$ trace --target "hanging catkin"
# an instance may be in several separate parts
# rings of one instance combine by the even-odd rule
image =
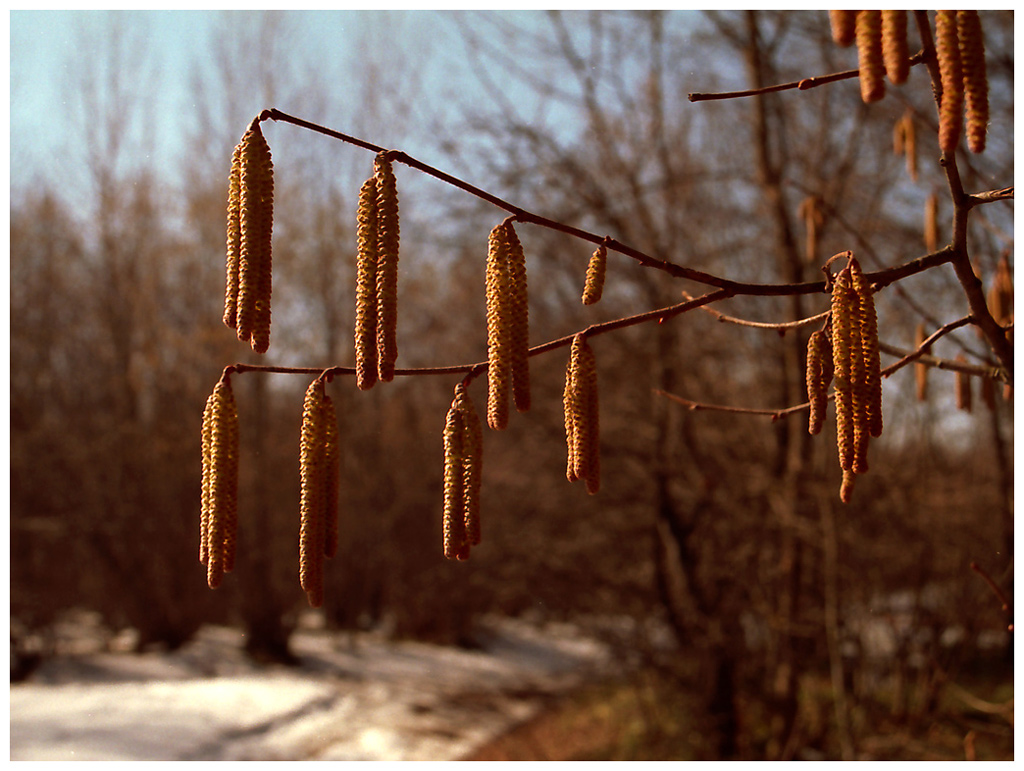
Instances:
[[[918,401],[926,401],[927,397],[927,383],[929,366],[916,361],[915,366],[915,375],[916,397]],[[919,323],[915,330],[915,350],[921,350],[924,343],[927,338],[926,331],[923,323]],[[929,353],[930,346],[923,349],[923,353]]]
[[[224,324],[232,329],[236,329],[237,317],[237,306],[239,287],[239,268],[241,245],[240,203],[241,193],[241,163],[242,143],[240,142],[233,150],[229,184],[227,224],[225,306],[223,317]]]
[[[894,127],[894,155],[905,155],[907,171],[912,180],[916,181],[918,177],[917,158],[916,127],[911,113],[908,109]]]
[[[885,84],[884,80],[885,70],[882,51],[882,30],[881,11],[873,10],[859,10],[856,19],[856,39],[858,51],[859,78],[862,99],[866,104],[883,99],[885,92]]]
[[[452,560],[464,560],[469,558],[471,547],[481,543],[479,504],[482,476],[482,427],[464,383],[456,385],[453,401],[447,416],[443,435],[444,459],[443,543],[445,558]]]
[[[928,197],[925,204],[924,225],[923,236],[925,247],[929,252],[933,252],[937,250],[939,237],[938,232],[938,198],[936,194],[932,193]]]
[[[325,558],[333,558],[337,553],[339,542],[339,527],[338,523],[340,496],[340,442],[336,410],[332,399],[325,392],[322,405],[324,425],[325,501],[324,550]]]
[[[811,334],[808,341],[806,363],[806,385],[810,408],[808,430],[811,435],[819,434],[823,426],[828,400],[828,392],[833,376],[833,362],[830,330],[826,327],[815,331]]]
[[[240,144],[240,161],[238,171],[238,289],[236,301],[235,327],[238,339],[250,343],[255,352],[264,353],[268,349],[271,321],[273,200],[274,196],[273,166],[269,146],[263,136],[257,117],[243,137]],[[233,242],[233,226],[229,223],[229,244]],[[229,219],[231,203],[229,192]],[[225,316],[230,315],[227,306]],[[229,245],[229,267],[231,258]],[[229,277],[229,289],[232,281]]]
[[[199,555],[201,563],[206,564],[208,585],[216,589],[222,582],[223,574],[233,570],[237,538],[237,503],[239,440],[237,411],[230,380],[223,376],[208,399],[204,412],[202,434],[202,452],[203,460],[200,546]]]
[[[848,503],[853,489],[853,475],[868,472],[868,449],[871,437],[877,437],[882,433],[881,386],[877,325],[872,293],[856,259],[851,255],[848,265],[837,275],[833,288],[831,320],[838,453],[844,478],[840,494],[843,501]]]
[[[865,277],[856,259],[851,259],[850,266],[853,288],[859,301],[859,312],[861,355],[863,366],[863,401],[866,414],[865,420],[869,435],[876,438],[881,435],[883,429],[880,355],[877,326],[877,316],[871,286]]]
[[[988,307],[995,321],[1001,326],[1006,326],[1012,322],[1014,314],[1013,309],[1013,297],[1014,299],[1012,269],[1009,263],[1008,256],[1005,252],[997,265],[996,274],[988,293]]]
[[[602,297],[606,274],[607,252],[607,247],[602,243],[594,251],[588,264],[582,298],[582,304],[587,305],[597,304]]]
[[[815,263],[818,246],[818,237],[819,229],[824,221],[824,216],[820,206],[820,199],[816,196],[807,196],[802,200],[798,210],[798,216],[804,223],[806,232],[805,253],[805,260],[811,264]]]
[[[936,52],[940,73],[942,91],[939,114],[939,147],[945,154],[954,153],[959,141],[963,116],[964,88],[963,76],[958,37],[957,18],[957,11],[948,11],[938,10],[936,14]]]
[[[857,10],[830,10],[829,13],[832,36],[834,41],[839,45],[845,47],[852,45],[856,38],[856,24]]]
[[[566,476],[569,481],[585,480],[588,493],[595,494],[600,486],[599,419],[596,360],[584,334],[577,334],[573,341],[567,368],[563,400],[567,447],[567,463]]]
[[[531,397],[529,367],[529,308],[526,265],[523,248],[514,228],[512,220],[506,220],[502,234],[507,243],[507,267],[509,282],[509,309],[512,387],[513,400],[518,412],[527,412],[531,405]]]
[[[377,336],[378,318],[377,295],[378,249],[377,216],[377,179],[372,175],[362,186],[359,196],[357,222],[356,297],[355,332],[356,383],[359,389],[368,391],[377,381]]]
[[[958,409],[970,413],[972,410],[972,392],[971,377],[966,373],[961,371],[957,371],[955,377],[955,389],[956,405]],[[967,364],[967,358],[962,354],[958,354],[954,360],[960,364]]]
[[[509,244],[504,232],[505,226],[504,222],[493,228],[489,236],[485,278],[486,296],[486,313],[488,340],[488,386],[487,423],[492,430],[502,430],[507,427],[509,410],[508,406],[513,357],[511,336],[510,281],[508,269]]]
[[[905,82],[909,74],[909,56],[907,38],[907,18],[905,10],[882,10],[881,15],[882,43],[882,52],[886,75],[892,83],[898,85]]]
[[[327,501],[327,489],[326,444],[327,430],[323,405],[325,396],[323,380],[317,379],[309,386],[304,399],[300,440],[300,585],[306,591],[309,604],[313,607],[321,607],[323,600],[323,574]]]
[[[987,127],[989,116],[988,85],[985,56],[984,38],[979,14],[977,10],[957,10],[957,30],[966,108],[966,132],[969,149],[975,153],[982,153],[985,147]]]
[[[378,243],[377,296],[378,316],[377,320],[378,376],[381,381],[388,382],[393,379],[397,357],[397,312],[399,251],[400,233],[397,185],[389,156],[384,151],[376,156],[374,165],[377,188],[377,210],[376,219]]]

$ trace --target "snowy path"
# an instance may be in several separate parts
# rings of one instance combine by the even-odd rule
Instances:
[[[54,659],[39,670],[29,682],[10,686],[11,760],[444,760],[460,758],[479,745],[535,713],[546,696],[568,689],[608,662],[602,647],[562,629],[540,633],[527,626],[503,622],[491,645],[477,652],[412,643],[390,643],[366,636],[342,637],[314,632],[298,633],[292,645],[302,662],[298,668],[258,667],[241,654],[242,634],[226,628],[205,628],[193,643],[174,654],[100,654]]]

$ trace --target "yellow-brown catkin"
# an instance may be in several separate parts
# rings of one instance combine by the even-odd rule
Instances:
[[[607,254],[607,247],[603,243],[596,248],[588,263],[582,300],[583,305],[590,305],[598,303],[602,297],[606,274]]]
[[[862,99],[866,104],[883,99],[885,92],[885,69],[882,52],[881,12],[873,10],[859,10],[856,19],[856,37],[858,52],[859,77]]]
[[[482,483],[483,455],[483,446],[482,425],[465,386],[461,383],[456,389],[456,404],[462,418],[463,432],[463,476],[465,537],[467,546],[475,546],[481,542],[480,507],[480,499]]]
[[[815,263],[818,247],[818,237],[819,229],[825,220],[820,205],[820,199],[816,196],[807,196],[801,203],[798,209],[798,216],[804,223],[806,231],[805,254],[806,261],[810,264]]]
[[[229,185],[227,220],[225,305],[223,320],[226,326],[233,329],[236,327],[241,241],[240,211],[241,207],[241,163],[242,143],[240,142],[234,149],[232,157]]]
[[[939,147],[945,154],[954,153],[959,141],[963,116],[964,88],[962,67],[958,40],[957,11],[948,11],[938,10],[936,14],[936,53],[939,67],[942,90],[939,114]]]
[[[509,410],[509,395],[512,370],[511,311],[509,307],[510,297],[508,266],[508,242],[504,235],[504,222],[493,229],[489,235],[485,282],[486,288],[486,313],[488,340],[488,384],[487,423],[492,430],[502,430],[507,427]]]
[[[988,304],[990,313],[998,324],[1005,327],[1012,322],[1014,317],[1013,306],[1014,294],[1012,269],[1009,263],[1008,255],[1004,253],[997,265],[996,274],[988,293]]]
[[[325,480],[325,516],[324,539],[324,557],[333,558],[337,553],[339,542],[340,467],[340,442],[336,410],[332,399],[325,393],[322,405],[325,428],[324,445]]]
[[[810,435],[816,435],[822,430],[828,401],[828,392],[833,376],[833,364],[830,331],[826,329],[813,331],[808,340],[806,363],[806,385],[810,407],[808,428]]]
[[[881,14],[882,42],[882,51],[886,74],[891,82],[898,85],[905,82],[909,74],[909,55],[907,37],[907,18],[905,10],[882,10]]]
[[[963,372],[957,371],[955,379],[955,391],[956,405],[958,409],[970,413],[972,410],[972,388],[970,375]],[[962,354],[958,354],[955,359],[956,363],[967,364],[967,359]]]
[[[208,583],[211,588],[217,588],[222,582],[223,574],[233,570],[237,538],[237,501],[239,440],[237,411],[230,380],[223,376],[209,398],[204,413],[202,438],[203,452],[203,480],[202,484],[200,561],[206,563]]]
[[[598,394],[595,357],[583,334],[577,334],[573,342],[566,374],[566,381],[563,397],[567,446],[567,468],[566,475],[569,481],[585,480],[588,492],[595,495],[600,485],[599,426]]]
[[[359,193],[357,220],[356,296],[355,336],[356,383],[359,389],[368,391],[377,381],[377,336],[378,318],[377,295],[378,249],[377,216],[377,181],[374,175],[365,181]]]
[[[503,230],[503,236],[507,242],[507,266],[510,296],[508,305],[510,322],[509,341],[511,349],[511,367],[513,400],[518,412],[527,412],[531,405],[531,395],[529,369],[529,308],[526,263],[523,248],[511,220],[507,220]]]
[[[458,405],[457,395],[447,415],[443,435],[444,463],[443,483],[444,491],[443,518],[443,546],[445,558],[451,560],[468,558],[465,523],[466,499],[464,468],[463,462],[465,453],[464,442],[465,435],[463,415]]]
[[[927,400],[927,394],[928,366],[919,362],[915,363],[915,374],[916,396],[917,400],[922,402]],[[923,324],[918,324],[915,330],[915,349],[921,350],[924,343],[927,337],[925,328]],[[927,353],[930,348],[930,346],[922,352]]]
[[[923,234],[925,247],[930,252],[936,251],[938,247],[938,199],[937,195],[933,193],[928,196],[925,203],[924,232]]]
[[[908,109],[894,127],[894,155],[905,155],[907,171],[912,180],[916,181],[918,177],[916,129],[912,114]]]
[[[829,12],[831,31],[834,42],[841,46],[846,47],[852,45],[856,38],[856,24],[857,10],[830,10]]]
[[[311,607],[320,607],[323,599],[323,569],[327,496],[326,475],[326,429],[323,403],[325,395],[323,381],[318,379],[308,387],[304,400],[300,441],[300,585],[306,592]]]
[[[853,470],[855,450],[855,439],[854,366],[857,359],[855,353],[857,320],[855,314],[857,303],[848,269],[843,269],[836,278],[832,293],[831,325],[834,368],[834,385],[837,432],[837,446],[841,469],[845,472]]]
[[[856,259],[851,259],[852,284],[859,302],[859,311],[861,354],[863,363],[864,421],[870,435],[877,438],[881,435],[883,429],[880,355],[877,326],[877,316],[871,287],[864,276]]]
[[[239,339],[250,343],[255,352],[264,353],[268,349],[271,320],[273,200],[274,196],[273,166],[269,147],[260,129],[259,120],[255,119],[242,140],[240,179],[240,234],[239,287],[237,305],[236,330]]]
[[[855,476],[854,472],[844,469],[840,491],[840,497],[842,502],[847,504],[851,501],[855,482]]]
[[[966,132],[969,149],[976,154],[984,151],[989,117],[988,84],[985,57],[984,38],[979,14],[977,10],[961,10],[956,12],[958,39],[966,107]]]
[[[378,376],[381,381],[388,382],[393,379],[397,357],[397,314],[399,247],[400,240],[399,209],[396,180],[389,157],[383,151],[375,159],[374,165],[377,187],[377,224],[378,246],[377,295],[378,315],[377,322]]]

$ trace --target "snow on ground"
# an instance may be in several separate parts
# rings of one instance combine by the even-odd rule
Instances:
[[[48,659],[27,683],[12,684],[10,691],[10,760],[455,760],[538,711],[547,696],[566,690],[609,665],[607,649],[563,626],[537,629],[521,623],[501,621],[482,650],[473,651],[409,642],[391,642],[369,635],[302,630],[293,637],[293,649],[302,663],[297,667],[255,665],[242,653],[243,633],[223,627],[204,628],[193,642],[179,651],[161,654],[93,653]]]

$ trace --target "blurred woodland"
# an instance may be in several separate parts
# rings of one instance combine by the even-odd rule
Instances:
[[[47,656],[48,629],[70,608],[96,610],[111,630],[135,629],[139,648],[180,646],[208,622],[242,626],[252,655],[281,662],[306,599],[298,584],[299,427],[307,376],[249,373],[234,376],[242,440],[238,566],[218,591],[209,591],[197,555],[203,404],[224,367],[234,362],[305,366],[352,365],[356,196],[373,154],[272,120],[263,124],[275,163],[274,330],[269,353],[258,358],[223,325],[225,209],[231,150],[255,114],[271,106],[375,143],[409,152],[532,213],[616,239],[649,255],[737,281],[792,284],[818,280],[829,256],[852,249],[867,273],[933,253],[952,238],[953,209],[938,146],[935,102],[925,65],[872,105],[862,103],[856,78],[810,89],[691,103],[687,94],[752,89],[857,68],[856,50],[832,42],[827,12],[551,13],[519,27],[515,15],[452,14],[489,99],[423,112],[414,56],[383,57],[368,39],[343,94],[298,55],[285,16],[252,15],[224,30],[216,54],[220,77],[195,82],[195,108],[176,117],[191,145],[174,169],[139,149],[153,110],[131,73],[143,55],[128,33],[104,40],[70,86],[92,107],[78,115],[87,176],[72,200],[59,178],[11,192],[11,647]],[[1013,599],[1013,404],[1002,384],[970,376],[973,405],[957,405],[955,371],[930,366],[923,400],[911,364],[883,380],[885,427],[850,504],[840,502],[834,421],[812,438],[804,411],[772,415],[689,408],[672,399],[773,411],[805,403],[806,338],[820,323],[783,329],[740,325],[700,309],[592,338],[600,385],[602,490],[596,496],[566,482],[562,394],[568,348],[532,358],[533,409],[484,436],[483,541],[467,562],[447,562],[441,550],[442,427],[458,376],[403,377],[361,393],[346,376],[330,383],[341,437],[341,550],[328,564],[324,620],[335,629],[386,629],[395,636],[471,646],[487,613],[572,621],[619,646],[624,667],[651,673],[698,704],[693,754],[705,758],[792,758],[809,746],[834,759],[856,757],[869,738],[899,730],[922,736],[970,699],[977,708],[954,726],[980,749],[1012,734],[1012,619],[984,576]],[[402,215],[398,366],[437,366],[486,361],[484,270],[488,232],[506,213],[409,169],[396,166]],[[579,302],[591,245],[552,230],[519,225],[529,269],[531,345],[680,301],[705,290],[610,252],[604,298],[592,307]],[[883,368],[914,349],[919,324],[931,333],[971,312],[954,269],[945,264],[889,285],[874,296],[883,350]],[[991,114],[987,150],[955,157],[964,188],[972,194],[1013,185],[1013,12],[985,12]],[[1013,201],[1000,199],[971,211],[969,255],[986,292],[1013,247]],[[828,311],[828,294],[730,298],[711,309],[732,318],[779,324]],[[936,340],[929,361],[999,364],[985,339],[968,324]],[[916,127],[916,169],[893,150],[894,127],[909,114]],[[938,198],[938,244],[926,243],[925,213],[932,195]],[[818,202],[812,255],[801,203]],[[483,378],[471,389],[478,406],[485,402]],[[910,52],[922,48],[911,18]]]

